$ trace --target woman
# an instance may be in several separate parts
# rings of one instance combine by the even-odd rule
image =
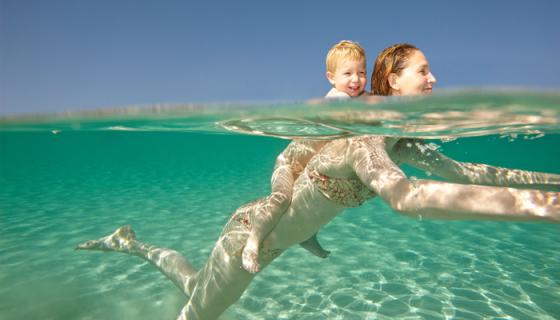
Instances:
[[[347,207],[356,206],[377,194],[397,212],[416,217],[455,219],[534,220],[560,223],[560,193],[476,185],[466,185],[426,180],[409,180],[394,162],[413,158],[405,148],[391,140],[380,137],[367,136],[330,141],[311,160],[295,184],[292,204],[263,242],[259,262],[263,268],[289,247],[307,239]],[[259,201],[244,206],[237,210],[226,225],[205,266],[198,272],[177,252],[144,244],[136,240],[130,227],[121,228],[111,236],[79,245],[77,249],[91,249],[125,252],[139,256],[154,264],[188,296],[189,300],[181,312],[180,319],[214,319],[239,298],[255,275],[242,268],[241,252],[248,236],[254,215],[258,210]],[[519,177],[531,177],[523,181],[525,185],[560,185],[560,175],[516,171]],[[481,181],[492,182],[492,177],[480,177]],[[455,173],[451,171],[444,174],[452,177]]]
[[[259,256],[261,268],[265,267],[289,247],[309,238],[345,208],[357,206],[369,199],[378,195],[399,213],[416,217],[455,219],[530,220],[560,223],[560,193],[532,190],[522,190],[492,186],[499,185],[537,188],[560,187],[560,175],[530,172],[455,162],[436,152],[424,153],[419,141],[371,136],[362,136],[327,142],[309,161],[295,182],[293,189],[293,198],[289,208],[263,242]],[[204,267],[197,272],[177,251],[154,247],[137,241],[131,227],[122,227],[110,236],[80,244],[77,249],[118,251],[140,256],[153,264],[179,287],[189,298],[180,315],[179,319],[215,319],[240,297],[255,275],[243,269],[241,254],[252,224],[263,202],[262,199],[238,208],[227,223]],[[426,169],[453,182],[466,183],[476,183],[481,185],[467,185],[427,180],[408,180],[397,164],[402,162]],[[405,82],[396,81],[395,93],[405,93]],[[409,71],[411,64],[406,64],[400,76]],[[294,141],[294,151],[300,142]]]
[[[371,79],[371,92],[375,95],[388,96],[395,95],[400,96],[426,94],[431,94],[433,86],[437,81],[431,72],[428,62],[423,53],[413,45],[404,43],[406,44],[396,44],[385,49],[380,53],[376,59]]]

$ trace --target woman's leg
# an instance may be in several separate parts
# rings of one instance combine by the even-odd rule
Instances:
[[[317,237],[317,233],[316,233],[308,239],[300,243],[300,246],[313,254],[318,257],[322,258],[326,258],[330,255],[331,251],[324,249],[318,241]]]
[[[159,269],[162,273],[176,284],[189,298],[187,303],[182,310],[179,319],[215,319],[240,298],[255,275],[243,270],[241,254],[248,237],[251,218],[248,216],[254,214],[258,201],[240,207],[233,215],[226,225],[209,258],[203,269],[198,272],[177,252],[173,250],[159,248],[141,242],[136,239],[134,232],[128,225],[118,229],[111,235],[95,240],[91,240],[78,245],[75,249],[84,250],[116,251],[138,256],[148,261]],[[279,250],[260,250],[259,255],[259,264],[264,268],[283,252]]]
[[[203,269],[196,275],[196,282],[189,300],[182,310],[179,319],[215,319],[240,298],[256,274],[249,272],[243,268],[242,253],[250,233],[254,216],[258,211],[262,199],[239,208],[232,216],[226,225],[211,254]],[[283,250],[272,250],[260,249],[258,256],[258,264],[264,269],[273,260],[281,254]]]
[[[206,265],[200,272],[190,298],[187,303],[182,309],[178,319],[186,319],[190,320],[195,319],[215,319],[219,316],[230,306],[238,300],[256,275],[245,270],[242,266],[242,261],[241,256],[230,256],[223,247],[217,245],[214,249]]]
[[[96,240],[91,240],[78,245],[76,250],[88,250],[111,251],[121,252],[141,257],[151,263],[176,285],[183,292],[188,296],[191,294],[196,276],[196,270],[176,251],[168,249],[159,248],[136,240],[135,233],[130,226],[122,226],[110,235]]]

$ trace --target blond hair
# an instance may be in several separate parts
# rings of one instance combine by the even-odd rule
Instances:
[[[331,48],[328,53],[326,59],[326,67],[328,72],[334,73],[340,60],[345,59],[350,59],[355,61],[363,59],[365,64],[366,58],[366,54],[364,49],[356,42],[346,40],[342,40]]]

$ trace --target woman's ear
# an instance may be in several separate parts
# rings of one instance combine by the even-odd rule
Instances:
[[[326,76],[328,80],[331,84],[332,85],[334,86],[335,85],[334,80],[334,74],[328,71],[327,70]]]
[[[388,77],[388,83],[392,90],[399,90],[400,88],[398,81],[399,78],[397,74],[393,73],[390,73]]]

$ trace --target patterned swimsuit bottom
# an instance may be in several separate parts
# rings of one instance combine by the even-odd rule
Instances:
[[[314,170],[310,171],[305,170],[310,180],[325,197],[336,203],[345,207],[358,207],[365,201],[376,195],[371,191],[357,178],[334,178],[323,175]],[[243,206],[236,210],[224,228],[219,240],[222,247],[228,255],[233,256],[240,257],[256,219],[255,218],[264,204],[265,199],[259,199]],[[271,261],[284,251],[280,249],[261,249],[259,256],[267,261]]]
[[[309,179],[326,198],[344,207],[357,207],[367,200],[375,196],[375,193],[370,190],[357,178],[337,178],[329,177],[320,173],[315,170],[307,172]]]

